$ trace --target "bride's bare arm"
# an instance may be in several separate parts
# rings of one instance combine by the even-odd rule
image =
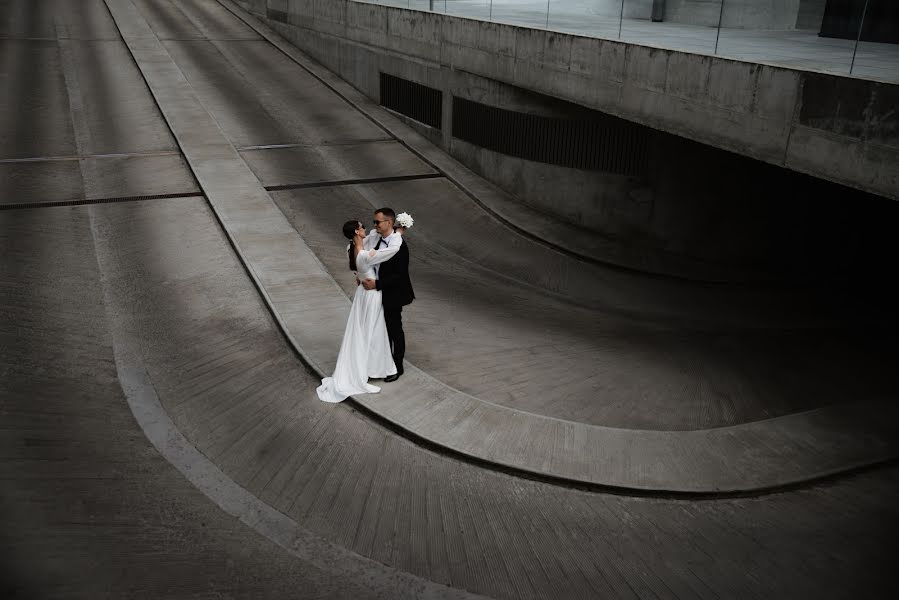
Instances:
[[[394,238],[391,246],[375,250],[369,250],[365,259],[366,264],[369,266],[373,266],[384,262],[392,258],[399,250],[402,244],[402,238]]]

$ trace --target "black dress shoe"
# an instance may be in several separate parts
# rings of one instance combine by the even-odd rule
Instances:
[[[398,372],[398,373],[385,377],[384,381],[387,382],[392,382],[398,380],[401,375],[403,374],[402,372]]]

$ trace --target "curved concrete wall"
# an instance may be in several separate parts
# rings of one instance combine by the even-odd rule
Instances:
[[[266,20],[293,43],[372,97],[377,97],[377,68],[403,64],[400,73],[420,70],[420,77],[409,78],[441,89],[439,69],[459,70],[575,103],[729,151],[887,197],[899,200],[899,112],[899,86],[895,85],[590,38],[343,0],[244,0],[239,4]]]

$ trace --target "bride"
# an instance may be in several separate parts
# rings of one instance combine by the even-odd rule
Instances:
[[[383,378],[397,372],[392,356],[384,318],[381,291],[364,289],[362,285],[357,285],[333,375],[324,379],[316,391],[320,400],[333,403],[340,402],[350,395],[379,392],[381,388],[367,383],[368,378]],[[352,241],[347,249],[350,271],[356,271],[358,280],[375,278],[375,266],[393,257],[401,247],[401,243],[379,250],[363,248],[367,232],[359,221],[347,221],[343,227],[343,235]],[[402,228],[396,228],[397,232],[402,233]]]

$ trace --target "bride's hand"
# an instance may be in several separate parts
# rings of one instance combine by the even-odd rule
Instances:
[[[405,233],[406,229],[406,227],[398,226],[394,228],[394,231],[400,233],[401,235]]]

